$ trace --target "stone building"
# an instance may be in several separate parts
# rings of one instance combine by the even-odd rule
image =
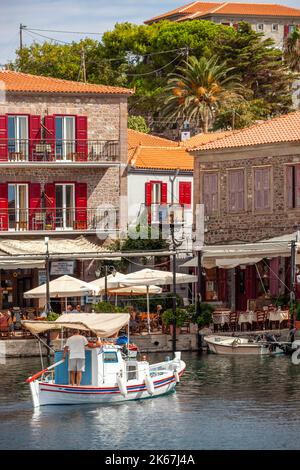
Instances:
[[[299,229],[300,221],[300,112],[296,111],[241,130],[229,133],[224,137],[194,148],[191,153],[194,157],[194,208],[198,204],[204,204],[205,243],[211,245],[223,245],[264,240],[292,233]],[[266,290],[275,285],[274,280],[281,276],[288,287],[289,280],[290,259],[277,257],[266,261],[271,269],[266,269],[262,265],[262,272],[258,274],[256,266],[248,266],[243,269],[236,268],[236,277],[239,288],[240,299],[237,303],[238,308],[244,308],[246,299],[252,298],[260,294],[260,277],[266,280]],[[216,284],[223,287],[218,295],[221,300],[227,297],[225,278],[228,270],[216,269],[206,278]],[[275,287],[271,293],[275,294]]]
[[[30,75],[2,69],[0,75],[0,250],[5,251],[4,245],[13,247],[21,240],[39,240],[48,235],[52,243],[78,239],[79,235],[86,238],[87,242],[94,240],[100,243],[95,234],[107,230],[107,204],[113,211],[117,229],[127,224],[127,207],[120,211],[120,197],[127,194],[127,99],[132,90],[101,85],[95,85]],[[22,292],[37,284],[37,269],[25,269],[17,271],[2,273],[2,290],[9,293],[1,297],[1,306],[22,301]]]
[[[294,28],[300,26],[300,10],[298,9],[282,5],[261,3],[210,2],[195,1],[145,21],[146,24],[151,24],[163,20],[167,20],[177,22],[196,20],[207,20],[228,26],[238,27],[239,22],[248,22],[254,30],[265,35],[268,38],[273,39],[277,47],[282,48],[284,40]]]

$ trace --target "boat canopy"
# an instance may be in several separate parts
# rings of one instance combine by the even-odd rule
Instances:
[[[129,322],[130,315],[126,313],[89,313],[87,314],[73,313],[61,315],[56,321],[45,321],[29,320],[21,321],[24,327],[34,334],[42,333],[49,330],[64,328],[75,329],[87,331],[93,331],[98,337],[105,338],[109,338],[121,329],[125,325]]]

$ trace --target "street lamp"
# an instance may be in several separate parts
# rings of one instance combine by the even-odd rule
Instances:
[[[99,266],[95,271],[95,275],[98,279],[101,275],[101,272],[104,267],[105,285],[105,294],[104,296],[106,303],[108,299],[108,293],[107,280],[108,272],[109,272],[115,277],[117,272],[114,266],[105,264],[105,265],[101,267]]]
[[[46,311],[47,317],[50,312],[51,312],[50,295],[49,285],[50,281],[50,271],[49,252],[49,237],[45,237],[44,242],[45,242],[46,252],[45,266],[46,272]]]

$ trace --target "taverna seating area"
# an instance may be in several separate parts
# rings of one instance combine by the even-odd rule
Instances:
[[[271,305],[256,310],[238,311],[232,311],[226,308],[219,308],[215,310],[212,316],[213,318],[213,322],[214,332],[223,331],[221,332],[232,331],[256,331],[275,328],[278,329],[287,328],[289,321],[289,311],[287,307],[278,307]]]

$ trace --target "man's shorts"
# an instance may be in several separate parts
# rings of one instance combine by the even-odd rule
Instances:
[[[85,359],[69,359],[68,364],[68,371],[79,372],[84,372],[85,370]]]

